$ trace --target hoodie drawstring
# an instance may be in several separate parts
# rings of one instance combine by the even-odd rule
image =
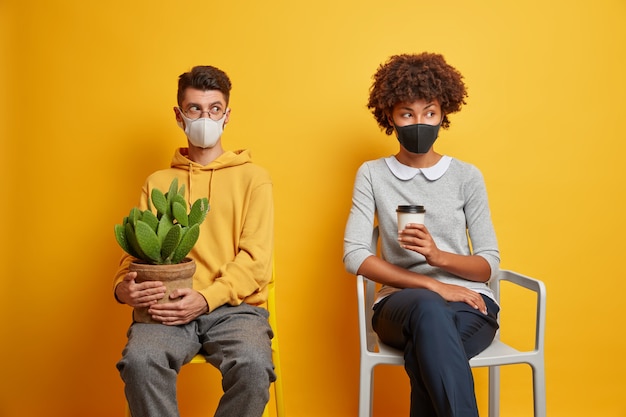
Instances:
[[[192,193],[192,184],[193,164],[189,162],[188,167],[188,188],[189,192],[188,197],[188,203],[191,209]],[[207,197],[210,206],[211,198],[212,182],[215,169],[210,169],[210,172],[208,188],[208,193]]]
[[[188,165],[188,188],[189,192],[188,197],[188,201],[189,209],[191,208],[192,192],[192,176],[193,166],[191,162]]]

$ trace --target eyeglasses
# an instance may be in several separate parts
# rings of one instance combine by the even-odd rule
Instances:
[[[202,117],[204,113],[208,114],[209,118],[216,121],[221,119],[225,112],[222,108],[218,106],[213,106],[208,110],[204,110],[194,105],[190,107],[186,111],[179,107],[180,111],[188,118],[192,120],[196,120]]]

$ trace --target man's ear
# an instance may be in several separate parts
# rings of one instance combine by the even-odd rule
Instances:
[[[176,121],[180,123],[180,122],[184,122],[184,121],[180,113],[180,109],[177,107],[173,107],[173,110],[175,114]]]
[[[231,110],[230,108],[227,108],[225,114],[224,127],[229,121]]]
[[[185,130],[186,128],[186,123],[184,120],[182,114],[181,116],[181,111],[178,107],[174,107],[173,109],[175,114],[175,118],[178,126],[182,129]]]

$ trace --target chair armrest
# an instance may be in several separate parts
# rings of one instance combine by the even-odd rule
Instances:
[[[513,271],[506,270],[502,270],[498,273],[500,274],[499,279],[500,281],[504,280],[509,281],[535,292],[539,294],[545,294],[545,286],[542,281],[523,275]]]
[[[498,276],[495,286],[492,286],[498,300],[500,295],[500,281],[508,281],[534,292],[537,294],[536,307],[535,347],[535,350],[543,351],[544,347],[546,304],[546,288],[544,283],[537,279],[526,276],[510,270],[500,270]]]

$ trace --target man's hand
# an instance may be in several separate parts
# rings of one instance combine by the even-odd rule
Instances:
[[[198,292],[192,289],[185,288],[172,291],[169,298],[177,300],[170,303],[156,304],[151,305],[148,312],[152,317],[152,319],[166,325],[179,325],[188,323],[203,314],[207,312],[209,308],[206,299]]]
[[[140,283],[136,283],[135,279],[138,273],[134,272],[129,272],[119,284],[115,287],[115,294],[118,300],[134,308],[148,307],[156,303],[165,296],[166,289],[162,282],[158,281],[147,281]]]

